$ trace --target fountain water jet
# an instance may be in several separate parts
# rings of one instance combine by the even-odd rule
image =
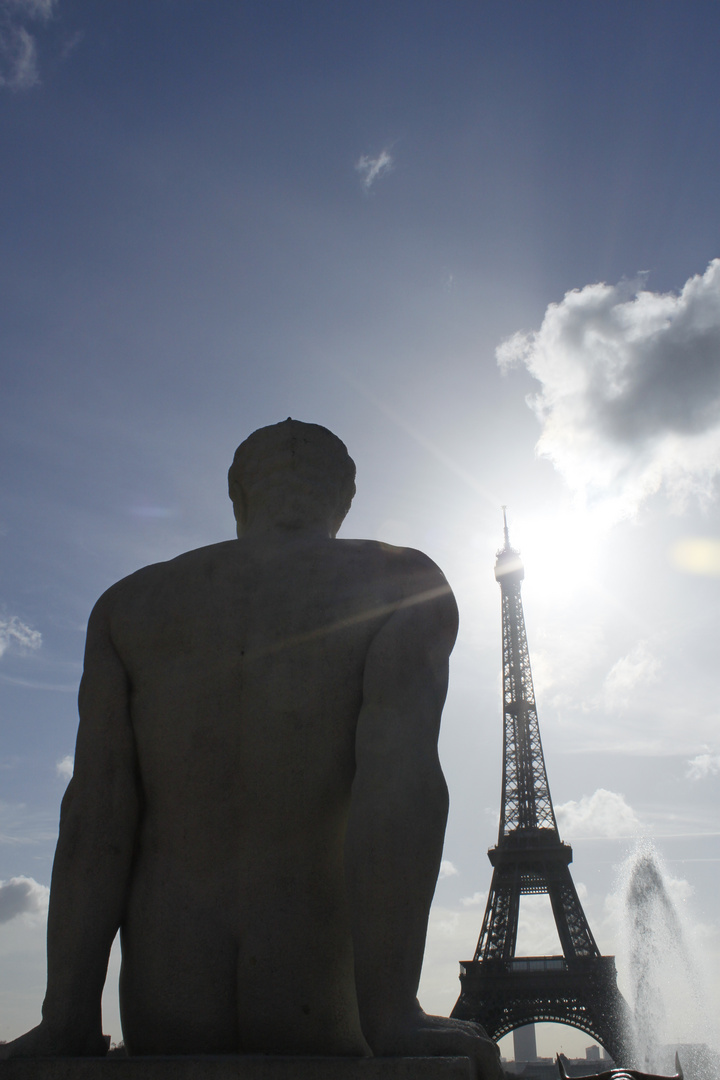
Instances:
[[[663,1045],[671,1042],[670,1031],[677,1031],[680,1023],[685,1031],[685,1042],[706,1042],[708,1028],[704,1005],[703,980],[694,961],[688,935],[669,891],[671,880],[664,869],[659,854],[650,842],[644,840],[627,859],[621,871],[623,902],[624,954],[627,959],[627,974],[630,984],[630,999],[634,1009],[634,1038],[638,1067],[653,1072],[663,1072],[668,1065],[663,1056]]]

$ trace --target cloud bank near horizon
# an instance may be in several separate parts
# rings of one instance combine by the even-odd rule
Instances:
[[[611,838],[637,836],[642,832],[641,820],[622,794],[599,788],[590,796],[583,795],[579,801],[571,800],[555,807],[556,814],[561,835],[567,839],[595,837]]]
[[[551,460],[580,505],[600,509],[608,524],[636,514],[648,497],[662,492],[677,511],[693,496],[705,503],[715,497],[715,479],[720,471],[720,259],[714,259],[703,274],[690,278],[679,293],[654,293],[625,281],[617,285],[598,283],[568,292],[561,302],[549,304],[539,331],[514,334],[497,348],[495,356],[502,371],[521,365],[541,384],[538,392],[527,399],[542,427],[536,453]]]

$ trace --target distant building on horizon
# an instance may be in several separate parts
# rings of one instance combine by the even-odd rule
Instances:
[[[513,1040],[514,1058],[516,1062],[527,1061],[525,1062],[536,1061],[538,1057],[536,1040],[535,1025],[530,1024],[515,1029],[512,1034]]]

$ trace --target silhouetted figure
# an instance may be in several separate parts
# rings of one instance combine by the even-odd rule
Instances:
[[[348,1055],[467,1054],[487,1080],[500,1076],[498,1051],[476,1025],[424,1015],[416,999],[428,916],[441,856],[448,797],[435,748],[458,618],[452,593],[439,569],[421,553],[370,541],[334,539],[354,495],[354,465],[341,441],[324,428],[290,420],[255,432],[238,448],[229,476],[239,539],[202,548],[139,571],[110,588],[97,603],[89,622],[74,774],[64,798],[52,882],[48,929],[48,985],[41,1025],[4,1048],[0,1055],[104,1055],[100,1004],[110,948],[119,927],[122,947],[120,992],[124,1039],[130,1054],[258,1053]]]

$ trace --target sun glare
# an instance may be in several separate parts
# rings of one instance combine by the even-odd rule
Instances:
[[[704,537],[687,537],[674,544],[670,551],[670,558],[673,565],[678,569],[684,572],[697,575],[716,577],[720,576],[720,542],[712,538]]]
[[[592,587],[595,580],[606,533],[603,523],[591,512],[580,510],[567,510],[545,515],[536,515],[510,522],[510,537],[512,545],[520,551],[525,570],[527,585],[523,587],[525,593],[544,598],[567,599]]]

